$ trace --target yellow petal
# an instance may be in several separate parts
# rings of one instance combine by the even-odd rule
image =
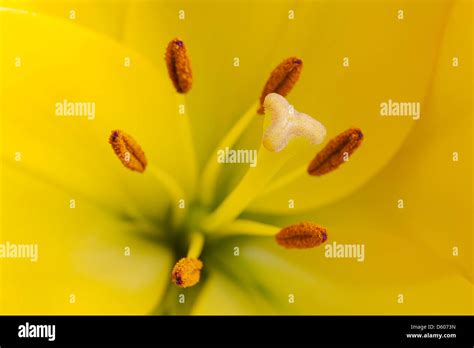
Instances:
[[[267,308],[261,298],[256,298],[245,289],[239,287],[237,282],[234,282],[225,275],[214,271],[204,285],[192,309],[191,314],[196,315],[262,315],[262,309]]]
[[[164,192],[151,176],[134,173],[124,169],[113,153],[107,141],[112,129],[123,129],[133,135],[145,150],[149,163],[166,170],[186,187],[188,179],[187,161],[179,159],[182,135],[176,126],[177,112],[171,102],[175,96],[167,87],[167,75],[158,71],[133,51],[123,47],[101,35],[53,18],[41,15],[34,16],[1,11],[4,27],[2,61],[2,90],[4,102],[4,122],[3,155],[6,160],[12,161],[18,151],[23,159],[17,163],[73,190],[87,194],[97,200],[121,206],[125,204],[136,207],[145,214],[156,216],[165,209],[167,203]],[[95,103],[95,114],[93,118],[56,116],[56,105],[65,101],[72,102],[86,102]],[[124,61],[129,56],[131,60],[131,67],[124,67]]]
[[[405,20],[397,20],[397,4],[343,4],[336,3],[326,4],[313,2],[312,20],[304,23],[295,22],[295,25],[310,25],[306,30],[313,32],[310,48],[302,57],[305,62],[304,72],[291,100],[302,111],[317,118],[327,127],[327,140],[351,127],[358,127],[364,132],[364,141],[361,147],[336,171],[320,177],[312,177],[303,173],[296,181],[281,189],[264,195],[249,207],[249,211],[254,212],[278,214],[298,213],[329,204],[357,190],[387,165],[403,144],[411,129],[430,119],[428,107],[428,96],[440,54],[439,49],[450,7],[450,2],[434,4],[404,3]],[[417,121],[409,117],[380,117],[380,104],[390,99],[396,101],[421,102],[421,118]],[[316,154],[314,149],[301,154],[280,171],[282,176],[298,167],[305,168]],[[343,67],[343,57],[349,57],[349,67]],[[289,211],[287,202],[294,199],[294,208]]]
[[[353,259],[329,259],[324,257],[324,248],[296,252],[282,249],[272,245],[273,241],[267,241],[236,239],[221,250],[227,253],[227,267],[238,269],[244,274],[250,274],[256,279],[254,286],[266,291],[252,294],[252,300],[259,308],[259,314],[355,315],[426,314],[469,314],[471,310],[470,306],[472,286],[466,279],[458,275],[450,273],[447,267],[437,268],[438,264],[433,264],[433,259],[425,259],[421,256],[417,257],[416,252],[419,246],[412,245],[408,251],[397,245],[388,245],[394,240],[390,237],[367,243],[365,262],[359,263]],[[211,277],[206,287],[209,292],[208,296],[204,293],[195,312],[210,314],[223,314],[213,302],[214,296],[219,296],[219,301],[228,310],[239,308],[238,314],[253,314],[248,302],[239,293],[247,291],[245,279],[233,278],[233,284],[240,284],[231,288],[218,277]],[[231,254],[234,245],[240,246],[240,256],[236,257]],[[403,295],[404,304],[398,304],[400,294]],[[348,240],[341,238],[340,243]],[[387,240],[387,245],[383,244],[383,240]]]
[[[121,0],[120,2],[98,1],[64,0],[59,1],[41,0],[4,0],[2,6],[31,11],[37,14],[53,16],[66,21],[69,21],[74,24],[84,26],[98,32],[103,33],[118,41],[120,40],[124,24],[124,20],[128,4],[128,0]]]
[[[412,132],[404,145],[386,168],[355,194],[306,216],[292,219],[311,219],[327,227],[329,236],[328,245],[334,242],[344,244],[363,244],[365,248],[365,259],[362,263],[352,259],[326,258],[323,251],[293,254],[286,254],[286,258],[309,271],[323,283],[328,285],[326,296],[334,299],[333,306],[327,308],[328,313],[345,313],[349,310],[355,313],[384,314],[469,314],[472,297],[472,237],[469,227],[472,223],[472,177],[470,164],[472,128],[466,110],[470,110],[470,80],[469,69],[464,65],[454,68],[452,64],[453,51],[465,60],[471,54],[450,43],[460,41],[459,37],[469,20],[468,11],[462,6],[456,6],[447,28],[446,40],[447,44],[440,55],[437,77],[433,84],[424,120]],[[394,298],[403,293],[406,305],[399,305]],[[282,251],[270,244],[272,251],[281,255]],[[453,152],[458,152],[460,160],[454,161]],[[453,113],[458,117],[445,117]],[[403,199],[403,209],[399,203]],[[350,307],[346,301],[354,303]]]
[[[1,260],[2,272],[0,307],[3,314],[144,314],[149,312],[159,300],[169,281],[168,273],[171,266],[171,255],[162,247],[137,233],[141,230],[128,223],[101,211],[78,199],[75,208],[70,209],[70,196],[47,183],[36,180],[30,176],[8,166],[3,166],[3,184],[2,200],[9,203],[2,206],[2,230],[1,243],[34,244],[38,245],[38,258],[36,263],[24,258],[6,258]]]

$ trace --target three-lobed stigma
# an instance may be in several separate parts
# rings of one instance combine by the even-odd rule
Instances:
[[[271,123],[267,128],[263,137],[263,146],[268,150],[272,152],[278,152],[284,149],[291,140],[296,137],[303,137],[309,140],[310,144],[320,144],[324,139],[326,135],[326,129],[322,124],[307,114],[301,113],[294,109],[283,96],[275,93],[267,94],[264,102],[265,114],[271,115]]]

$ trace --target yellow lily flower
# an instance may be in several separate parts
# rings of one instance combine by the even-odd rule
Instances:
[[[472,314],[472,123],[471,119],[472,37],[463,30],[472,20],[468,1],[447,1],[435,3],[392,1],[382,3],[312,2],[161,2],[3,1],[0,13],[2,37],[2,76],[0,243],[37,244],[38,260],[0,258],[0,312],[8,314]],[[287,57],[299,57],[304,63],[300,78],[286,97],[299,111],[315,117],[328,131],[322,145],[292,138],[285,149],[272,153],[261,143],[272,117],[258,115],[260,93],[273,68]],[[319,177],[307,174],[308,164],[335,136],[357,126],[365,133],[363,143],[346,164]],[[192,69],[192,90],[178,94],[164,59],[169,43],[185,42]],[[421,119],[379,116],[379,104],[389,99],[421,103]],[[237,149],[259,149],[256,165],[216,163],[216,151],[227,147]],[[56,110],[75,101],[94,101],[94,114],[87,117],[60,117]],[[364,259],[330,257],[333,243],[364,245]],[[300,221],[314,221],[302,230],[298,229]],[[293,250],[298,243],[315,248]]]

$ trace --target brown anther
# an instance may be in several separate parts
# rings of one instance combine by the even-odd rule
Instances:
[[[300,223],[283,228],[276,236],[276,240],[278,244],[286,248],[292,248],[301,249],[312,248],[320,245],[324,243],[327,239],[327,232],[325,228],[310,222],[300,222]]]
[[[165,58],[169,76],[172,81],[175,88],[178,93],[186,93],[192,88],[192,72],[190,60],[187,51],[186,47],[183,41],[177,38],[176,38],[169,42],[166,51]]]
[[[264,114],[263,104],[266,96],[271,93],[276,93],[282,96],[286,96],[291,90],[295,84],[298,80],[300,76],[303,65],[302,60],[296,57],[290,57],[281,62],[272,72],[263,89],[262,93],[260,97],[260,107],[257,112],[262,115]]]
[[[349,156],[361,145],[363,138],[363,134],[361,130],[357,128],[350,128],[329,141],[327,145],[316,155],[309,165],[307,170],[310,175],[315,176],[320,176],[334,170],[349,159]]]
[[[140,172],[144,171],[147,165],[147,160],[145,155],[142,149],[138,143],[129,135],[119,130],[113,130],[109,138],[109,142],[112,146],[113,150],[124,166],[134,171]]]
[[[199,282],[200,278],[200,272],[203,267],[203,263],[199,259],[191,258],[185,258],[180,259],[173,268],[171,276],[173,282],[178,286],[183,288],[190,287],[195,285]]]

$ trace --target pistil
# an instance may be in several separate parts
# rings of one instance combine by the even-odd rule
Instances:
[[[231,148],[237,141],[257,114],[263,114],[264,109],[263,104],[266,96],[271,93],[277,93],[285,97],[293,89],[300,76],[303,65],[302,59],[295,57],[289,57],[281,62],[271,73],[264,87],[259,100],[252,104],[248,110],[241,116],[237,122],[222,139],[211,155],[206,164],[202,173],[200,184],[201,190],[201,201],[206,205],[211,205],[215,197],[216,182],[222,167],[215,159],[215,154],[220,150],[226,148]]]
[[[288,128],[284,125],[288,123],[285,117],[290,118],[294,115],[283,114],[287,111],[281,110],[283,104],[280,96],[274,99],[271,94],[266,97],[271,101],[264,103],[266,110],[278,114],[266,115],[265,122],[267,126],[265,136],[271,129],[270,139],[264,140],[258,152],[258,166],[249,169],[241,181],[213,213],[203,220],[203,228],[211,232],[236,218],[272,180],[276,174],[290,158],[297,155],[308,146],[308,139],[311,145],[322,141],[326,132],[324,126],[307,115],[302,119],[291,120],[292,124]]]

